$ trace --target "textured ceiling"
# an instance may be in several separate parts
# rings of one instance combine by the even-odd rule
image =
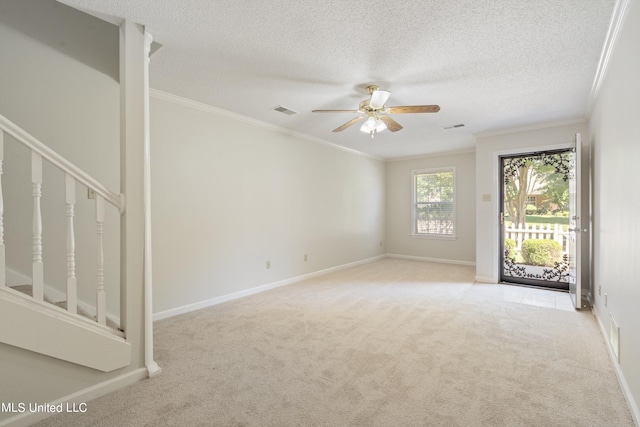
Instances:
[[[246,1],[242,0],[63,0],[67,5],[128,19],[145,25],[162,47],[151,59],[151,88],[214,106],[382,158],[393,158],[473,148],[476,135],[521,126],[533,126],[548,122],[575,120],[584,117],[615,0],[513,0],[491,1],[465,0],[296,0]],[[360,100],[368,98],[365,87],[372,83],[392,92],[387,105],[439,104],[440,113],[392,116],[405,128],[395,134],[385,130],[372,140],[356,125],[338,134],[331,131],[356,115],[310,113],[314,109],[356,109]],[[287,115],[271,110],[280,104],[299,113]],[[465,127],[446,131],[441,128],[464,122]]]

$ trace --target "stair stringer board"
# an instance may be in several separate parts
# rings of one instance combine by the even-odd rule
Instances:
[[[0,342],[101,371],[108,372],[127,366],[131,363],[131,345],[127,341],[88,319],[80,318],[47,303],[38,302],[11,289],[0,287],[0,311],[6,321],[0,323]]]

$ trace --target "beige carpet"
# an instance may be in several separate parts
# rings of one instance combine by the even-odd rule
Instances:
[[[474,268],[394,259],[387,259],[155,323],[156,358],[164,373],[89,403],[86,414],[65,414],[47,419],[38,425],[59,426],[526,426],[634,426],[593,315],[509,301],[509,290],[516,292],[524,288],[473,284]]]

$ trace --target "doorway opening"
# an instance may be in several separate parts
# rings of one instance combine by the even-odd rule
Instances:
[[[565,291],[569,291],[572,267],[572,249],[571,220],[576,214],[571,199],[572,189],[571,184],[575,179],[575,153],[573,149],[556,150],[505,156],[500,157],[500,251],[500,280],[504,282]]]

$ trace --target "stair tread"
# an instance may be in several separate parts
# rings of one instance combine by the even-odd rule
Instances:
[[[11,286],[11,288],[20,292],[27,295],[32,296],[32,285],[17,285],[15,286]]]
[[[13,289],[29,296],[33,296],[33,289],[32,285],[26,284],[28,285],[19,285],[11,286],[11,289]],[[65,300],[60,301],[56,302],[52,301],[45,296],[45,302],[47,302],[65,310],[67,309],[67,301]],[[96,322],[96,317],[92,315],[80,307],[77,307],[77,314],[90,319]],[[106,321],[108,327],[115,329],[119,329],[119,325],[118,325],[110,319],[108,317]]]

